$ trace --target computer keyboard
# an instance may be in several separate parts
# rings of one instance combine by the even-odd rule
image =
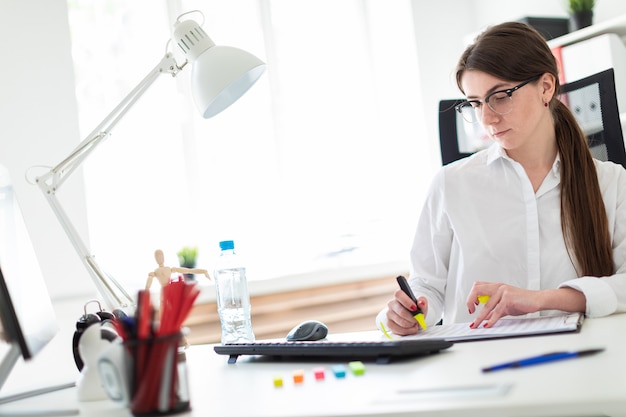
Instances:
[[[317,358],[351,360],[372,361],[379,363],[388,363],[394,359],[417,357],[435,353],[450,347],[454,343],[441,339],[429,339],[427,340],[405,340],[342,342],[332,341],[299,341],[295,342],[277,341],[259,341],[251,343],[237,343],[218,345],[214,346],[214,352],[223,355],[229,355],[228,363],[235,363],[240,355],[261,355],[285,358]]]

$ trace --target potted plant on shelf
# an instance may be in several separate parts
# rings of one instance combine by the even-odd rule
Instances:
[[[574,31],[591,25],[593,20],[593,10],[595,6],[595,0],[568,0],[570,19],[570,31]]]
[[[198,248],[197,246],[185,246],[179,251],[177,253],[179,264],[182,267],[191,269],[196,267],[197,262]],[[194,280],[194,274],[184,274],[186,280]]]

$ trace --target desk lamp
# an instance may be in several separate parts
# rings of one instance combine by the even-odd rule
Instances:
[[[36,183],[43,193],[90,275],[107,306],[111,308],[120,308],[133,307],[136,303],[119,282],[102,270],[79,235],[57,198],[56,194],[69,176],[86,158],[92,151],[110,135],[112,129],[161,74],[169,74],[175,77],[188,63],[192,66],[191,87],[194,100],[203,118],[211,118],[228,107],[237,100],[255,83],[265,70],[265,64],[256,57],[240,49],[226,46],[216,46],[198,23],[190,19],[180,20],[189,13],[202,13],[198,11],[192,11],[180,15],[174,24],[174,32],[171,40],[167,42],[166,52],[159,63],[148,74],[96,128],[64,159],[46,173],[36,178]],[[179,47],[186,61],[181,65],[177,63],[169,49],[172,44]]]

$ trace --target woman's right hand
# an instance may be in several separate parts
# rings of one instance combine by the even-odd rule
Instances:
[[[416,306],[410,297],[398,288],[394,294],[394,299],[388,302],[387,319],[387,323],[390,331],[397,335],[402,336],[415,334],[420,330],[420,326],[413,316],[415,311],[419,308],[425,316],[427,315],[428,305],[427,299],[422,296],[418,297],[418,302]]]

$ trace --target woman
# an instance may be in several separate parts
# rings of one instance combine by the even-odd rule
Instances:
[[[462,54],[456,69],[457,86],[468,99],[457,108],[465,117],[481,123],[494,142],[489,148],[442,168],[433,181],[419,221],[411,253],[410,284],[418,299],[417,306],[399,289],[378,317],[395,335],[415,334],[420,329],[411,312],[421,309],[429,326],[443,319],[446,323],[469,322],[471,328],[492,326],[503,316],[533,313],[548,314],[555,311],[583,312],[592,318],[626,311],[626,172],[621,165],[593,160],[584,136],[570,110],[558,100],[559,82],[556,61],[544,39],[535,29],[523,23],[509,22],[489,28]],[[489,296],[487,303],[478,310],[478,296]]]

